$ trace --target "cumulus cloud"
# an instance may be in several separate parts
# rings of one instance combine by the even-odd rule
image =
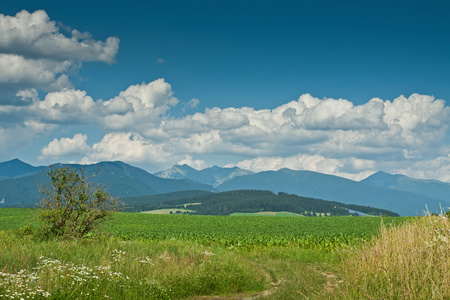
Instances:
[[[95,101],[84,91],[72,89],[65,89],[47,94],[43,100],[39,99],[36,89],[30,89],[17,92],[17,96],[24,105],[0,105],[0,128],[3,136],[12,136],[21,128],[26,128],[26,123],[38,124],[46,128],[57,128],[54,126],[81,125],[89,125],[94,126],[101,124],[107,131],[116,129],[122,132],[129,132],[126,130],[133,129],[139,135],[151,128],[155,128],[170,108],[178,103],[178,99],[174,97],[170,85],[162,79],[151,82],[131,86],[116,97],[106,101],[99,100]],[[20,140],[22,136],[30,138],[29,134],[16,136],[16,140]]]
[[[201,170],[207,167],[206,163],[204,160],[194,159],[193,158],[191,155],[186,155],[185,158],[177,162],[178,165],[184,165],[184,164],[188,165],[193,168],[199,170]]]
[[[58,91],[65,88],[72,88],[69,76],[76,74],[83,61],[99,61],[109,63],[114,62],[119,46],[119,39],[115,37],[110,37],[103,41],[94,40],[89,33],[82,33],[74,29],[69,37],[60,32],[60,28],[55,21],[51,20],[45,11],[39,10],[32,13],[24,10],[14,16],[0,15],[0,73],[0,87],[2,91],[0,98],[0,103],[18,105],[22,104],[15,97],[21,90],[38,89],[46,91]]]
[[[84,61],[101,61],[109,63],[113,62],[117,53],[119,45],[119,39],[116,37],[108,37],[105,42],[92,39],[90,33],[82,33],[76,30],[71,31],[71,37],[67,37],[59,31],[59,28],[55,21],[51,20],[45,11],[39,10],[32,13],[24,10],[13,16],[6,16],[0,13],[0,34],[2,38],[0,41],[0,52],[5,53],[21,55],[25,57],[38,58],[48,58],[62,61],[76,59]]]
[[[42,149],[41,150],[42,157],[50,157],[56,159],[62,156],[74,154],[85,154],[90,151],[90,147],[87,144],[87,135],[86,135],[80,133],[73,136],[73,138],[67,138],[55,139]]]
[[[147,84],[143,83],[139,85],[134,85],[123,91],[116,97],[102,103],[101,111],[99,112],[103,115],[101,122],[106,129],[115,130],[127,130],[131,128],[140,127],[144,128],[153,127],[160,117],[166,113],[170,108],[178,103],[178,99],[173,96],[173,92],[170,85],[163,79],[159,79]]]
[[[144,163],[159,167],[166,167],[184,159],[188,160],[190,156],[187,156],[171,152],[166,150],[166,145],[162,143],[155,143],[147,139],[136,133],[128,132],[119,132],[117,133],[109,133],[104,136],[100,142],[94,144],[81,160],[80,162],[85,164],[108,160],[114,161],[118,160],[127,162]],[[201,165],[201,160],[191,160],[192,163]]]
[[[58,82],[63,75],[57,76],[57,74],[61,74],[68,71],[73,63],[69,61],[56,61],[45,59],[29,59],[22,56],[11,54],[0,54],[0,83],[8,83],[12,84],[17,83],[22,83],[24,84],[29,83],[37,86],[38,87],[50,86]],[[66,78],[63,83],[59,83],[60,87],[71,87],[70,83],[68,83]],[[56,88],[59,86],[53,86]]]
[[[247,150],[248,155],[272,156],[281,154],[285,156],[295,155],[301,152],[309,154],[319,154],[329,157],[345,157],[354,156],[362,158],[369,156],[399,156],[404,157],[405,149],[429,155],[428,150],[441,143],[447,132],[450,110],[442,100],[437,100],[432,97],[414,94],[408,98],[400,97],[391,102],[374,99],[365,104],[356,106],[346,100],[318,99],[307,94],[301,96],[297,101],[293,101],[272,110],[256,110],[247,107],[222,109],[218,108],[206,109],[204,113],[197,113],[182,118],[165,120],[156,128],[148,129],[144,135],[149,138],[168,139],[179,138],[183,150],[191,147],[192,153],[209,152],[213,149],[223,149],[224,152],[237,154]],[[414,114],[420,117],[420,121],[397,124],[404,114]],[[396,105],[404,101],[415,104],[410,106]]]
[[[255,172],[259,172],[269,170],[273,170],[275,171],[283,168],[287,168],[295,170],[308,170],[331,174],[335,173],[342,164],[338,159],[328,159],[320,155],[310,155],[298,154],[298,155],[287,157],[260,157],[239,162],[235,164],[230,164],[226,167],[232,167],[237,166],[237,167]]]
[[[65,89],[47,94],[44,99],[40,100],[35,89],[24,90],[17,93],[18,97],[27,104],[19,107],[10,105],[0,105],[0,116],[4,118],[0,120],[0,127],[8,118],[15,119],[16,123],[26,120],[32,120],[47,124],[79,124],[88,125],[96,122],[102,124],[105,129],[110,130],[118,129],[122,131],[131,128],[137,130],[142,126],[142,131],[159,123],[161,119],[170,108],[179,102],[174,96],[170,86],[163,78],[146,84],[135,85],[122,92],[118,96],[106,101],[99,100],[95,101],[84,91],[72,89]]]
[[[34,102],[33,105],[28,108],[29,113],[31,113],[34,118],[44,123],[57,124],[88,124],[96,117],[96,105],[92,98],[87,95],[85,91],[75,90],[62,90],[64,91],[55,92],[47,94],[44,100]]]
[[[450,182],[450,155],[437,157],[433,159],[417,161],[410,162],[408,165],[400,163],[401,167],[393,168],[392,171],[394,173],[401,174],[420,179],[437,179],[446,182]]]

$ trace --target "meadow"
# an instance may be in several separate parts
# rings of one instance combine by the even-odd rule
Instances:
[[[0,298],[13,299],[238,299],[431,299],[444,299],[450,297],[448,270],[450,259],[448,240],[450,229],[446,216],[432,216],[417,218],[363,217],[310,217],[154,215],[135,213],[116,213],[114,220],[108,222],[97,232],[83,239],[44,239],[39,237],[39,226],[30,209],[0,209]]]

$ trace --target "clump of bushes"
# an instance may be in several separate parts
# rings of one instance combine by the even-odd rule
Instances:
[[[85,236],[92,231],[96,229],[99,224],[111,218],[114,211],[117,211],[117,199],[106,192],[104,187],[100,187],[97,183],[90,180],[85,174],[83,170],[77,170],[67,166],[58,168],[49,167],[48,175],[51,180],[49,184],[42,186],[40,189],[42,196],[38,213],[38,218],[44,223],[44,229],[40,232],[48,235],[61,236],[75,238],[80,238]]]

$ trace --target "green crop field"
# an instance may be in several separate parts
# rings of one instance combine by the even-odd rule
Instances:
[[[205,245],[211,245],[216,244],[229,247],[276,246],[296,245],[305,248],[317,248],[328,250],[344,245],[349,245],[369,239],[378,233],[381,222],[388,225],[401,223],[405,218],[386,217],[382,219],[378,217],[335,217],[331,218],[309,217],[288,218],[284,217],[262,216],[200,216],[178,215],[153,215],[130,213],[118,213],[115,222],[111,222],[106,230],[121,239],[128,240],[144,239],[155,240],[173,239],[193,241]]]
[[[26,223],[31,221],[33,217],[32,213],[34,209],[14,208],[0,208],[0,230],[4,230],[17,229],[24,225]]]

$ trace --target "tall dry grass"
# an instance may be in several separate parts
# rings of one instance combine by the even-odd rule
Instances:
[[[382,226],[379,237],[359,249],[353,251],[343,265],[343,281],[336,297],[359,299],[450,299],[450,226],[449,219],[445,216],[433,216],[419,217],[398,227],[387,228]]]

